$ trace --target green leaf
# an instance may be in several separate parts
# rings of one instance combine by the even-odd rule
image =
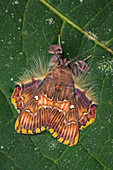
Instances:
[[[59,0],[55,1],[49,0],[48,1],[42,0],[37,1],[35,0],[30,1],[14,0],[10,1],[6,0],[0,2],[0,19],[1,23],[0,30],[0,45],[1,49],[0,66],[0,158],[0,169],[56,169],[113,169],[113,131],[112,133],[113,125],[113,52],[112,48],[113,44],[113,0],[109,0],[105,1],[101,0],[78,0],[74,1],[70,0]],[[90,55],[93,56],[87,61],[90,66],[90,72],[95,82],[94,86],[98,97],[98,105],[96,121],[85,129],[80,131],[80,136],[77,145],[70,147],[58,142],[55,138],[52,137],[48,131],[46,131],[40,134],[32,135],[25,135],[17,134],[14,129],[14,125],[18,114],[11,103],[10,98],[17,80],[23,69],[30,66],[32,56],[37,57],[45,53],[45,58],[50,45],[57,44],[59,33],[61,36],[61,42],[64,53],[64,55],[67,59],[71,59],[89,50],[89,52],[80,57],[81,60]]]

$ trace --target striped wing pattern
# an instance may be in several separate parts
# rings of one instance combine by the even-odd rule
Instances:
[[[21,84],[21,86],[17,85],[12,96],[12,102],[17,110],[19,114],[15,124],[15,129],[18,133],[29,134],[39,133],[45,130],[47,126],[53,137],[57,138],[58,141],[71,146],[76,144],[78,140],[79,134],[79,129],[85,127],[93,122],[95,118],[95,114],[96,108],[88,98],[78,88],[77,90],[75,86],[71,75],[67,68],[63,69],[61,66],[54,69],[45,77],[43,81],[39,80],[35,80],[28,83]]]

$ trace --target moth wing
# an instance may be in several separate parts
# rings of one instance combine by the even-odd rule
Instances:
[[[27,103],[36,89],[38,89],[39,85],[41,84],[42,80],[38,79],[40,80],[34,80],[27,82],[23,83],[19,83],[17,84],[11,97],[11,101],[12,103],[15,107],[19,114],[21,112],[24,107],[25,103]]]
[[[72,146],[76,144],[78,142],[79,134],[79,126],[77,116],[76,110],[74,108],[70,109],[69,107],[69,103],[60,103],[62,104],[58,104],[58,108],[56,107],[52,109],[51,115],[49,121],[49,128],[50,128],[49,130],[53,137],[57,138],[58,141],[64,144]],[[74,106],[73,104],[72,106]]]
[[[11,98],[12,103],[13,103],[17,110],[20,114],[17,119],[15,125],[15,130],[19,133],[28,134],[39,133],[42,131],[44,131],[46,126],[47,126],[48,116],[49,113],[47,109],[43,106],[43,102],[46,102],[41,94],[40,95],[39,88],[42,81],[40,80],[35,80],[37,81],[32,81],[28,83],[25,83],[20,86],[21,85],[17,85],[16,88],[15,88]]]
[[[93,103],[85,93],[87,92],[83,91],[82,91],[76,88],[75,92],[76,96],[77,105],[79,118],[79,128],[82,129],[93,123],[95,119],[96,115],[96,106],[97,108],[96,104]]]

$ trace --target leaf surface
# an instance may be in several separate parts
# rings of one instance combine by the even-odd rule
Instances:
[[[76,1],[68,0],[59,0],[55,1],[49,0],[48,1],[42,0],[37,1],[33,0],[32,1],[12,0],[0,0],[0,18],[1,22],[0,39],[1,52],[0,63],[0,137],[0,169],[47,169],[94,169],[113,169],[113,131],[112,133],[113,125],[113,53],[112,49],[113,43],[113,1],[111,0],[106,1],[90,0],[74,0]],[[14,81],[17,81],[19,75],[22,74],[22,69],[29,68],[32,57],[38,58],[40,56],[44,55],[45,59],[48,55],[47,53],[49,46],[58,42],[58,35],[61,34],[61,42],[64,54],[67,59],[71,59],[89,50],[91,50],[80,57],[81,60],[85,58],[89,55],[93,55],[87,62],[90,66],[90,74],[94,80],[94,85],[98,98],[98,103],[97,116],[95,122],[80,132],[79,142],[75,146],[71,147],[62,144],[52,137],[48,131],[35,135],[25,135],[17,134],[14,129],[14,124],[18,114],[11,103],[10,99],[15,85]]]

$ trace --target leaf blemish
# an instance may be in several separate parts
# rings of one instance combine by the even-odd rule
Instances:
[[[100,71],[106,74],[111,74],[112,76],[113,72],[113,60],[106,60],[108,61],[105,60],[101,62],[100,61],[98,68]],[[104,56],[103,57],[104,59]]]
[[[1,146],[1,149],[5,148],[3,147],[5,146]]]
[[[49,23],[49,25],[52,25],[56,22],[52,19],[54,18],[49,18],[44,21],[48,22],[45,24]]]

